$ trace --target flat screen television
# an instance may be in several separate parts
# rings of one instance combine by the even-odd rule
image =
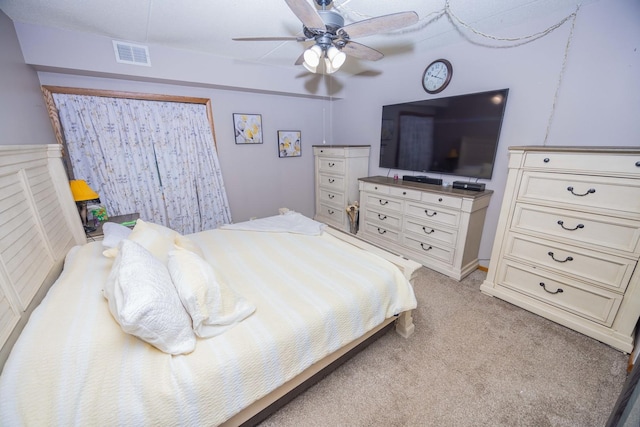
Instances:
[[[491,91],[417,101],[383,106],[379,167],[385,168],[426,173],[447,174],[480,179],[491,179],[508,93],[508,88]]]

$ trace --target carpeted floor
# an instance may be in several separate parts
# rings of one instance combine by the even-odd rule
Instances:
[[[263,422],[260,426],[439,426],[604,426],[625,380],[628,356],[606,345],[500,300],[482,294],[478,289],[487,274],[478,269],[460,283],[428,269],[422,268],[414,286],[419,306],[414,314],[415,334],[407,340],[392,332],[386,334],[348,362]]]

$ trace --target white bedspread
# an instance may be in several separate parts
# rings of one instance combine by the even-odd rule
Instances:
[[[61,425],[117,425],[130,426],[153,425],[217,425],[296,375],[331,352],[362,335],[389,317],[417,306],[410,284],[397,269],[377,256],[363,252],[325,233],[319,236],[230,230],[213,230],[190,236],[202,247],[208,261],[225,276],[238,292],[257,306],[255,314],[218,337],[198,341],[196,350],[189,355],[173,356],[161,352],[132,336],[124,334],[112,317],[100,292],[113,260],[101,256],[102,246],[97,242],[74,248],[68,256],[65,270],[26,326],[0,377],[0,425]]]
[[[221,227],[223,229],[230,229],[250,231],[279,232],[285,232],[310,235],[320,235],[326,226],[325,224],[316,221],[294,211],[289,211],[284,214],[268,217],[232,224],[228,224]]]

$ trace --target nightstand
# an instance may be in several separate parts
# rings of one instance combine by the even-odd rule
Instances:
[[[106,222],[111,222],[121,224],[126,224],[129,228],[133,228],[135,224],[128,224],[137,220],[141,216],[137,213],[133,213],[131,214],[122,215],[116,216],[110,216]],[[102,228],[104,223],[101,222],[98,226],[95,231],[85,233],[86,234],[88,241],[99,241],[103,239],[104,235]]]

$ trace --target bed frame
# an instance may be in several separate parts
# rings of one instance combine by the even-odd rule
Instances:
[[[20,146],[0,146],[0,368],[2,368],[32,311],[40,302],[62,270],[66,254],[73,246],[86,243],[86,237],[70,190],[67,176],[63,167],[60,145],[24,145]],[[415,328],[409,311],[387,320],[364,336],[318,362],[268,395],[257,401],[227,421],[222,425],[229,426],[255,424],[269,415],[376,338],[383,332],[394,325],[397,332],[404,337],[409,337]],[[328,229],[329,233],[355,246],[375,253],[396,264],[411,283],[420,264],[395,255],[336,229]]]
[[[0,146],[0,345],[0,367],[4,366],[9,353],[33,310],[39,303],[61,272],[66,254],[73,245],[85,243],[86,239],[62,164],[60,145],[25,145],[21,146]]]

